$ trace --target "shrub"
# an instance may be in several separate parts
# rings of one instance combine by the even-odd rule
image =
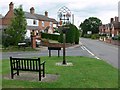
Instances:
[[[11,45],[11,40],[9,39],[11,39],[10,35],[6,34],[3,30],[2,33],[2,45],[5,49],[6,48]]]
[[[91,37],[91,39],[98,39],[99,38],[99,34],[93,34]]]
[[[118,36],[118,40],[120,41],[120,33]]]
[[[66,33],[66,43],[70,43],[73,44],[71,43],[79,44],[79,39],[80,35],[79,31],[75,25],[71,24],[67,25],[64,27],[69,27],[69,28]],[[62,43],[63,41],[63,34],[62,29],[58,40],[58,41]],[[63,30],[63,27],[62,28]]]
[[[75,39],[75,44],[79,44],[80,33],[78,29],[77,28],[76,26],[76,30]]]
[[[60,35],[52,34],[45,33],[41,33],[41,37],[47,39],[56,40],[57,42]]]
[[[72,24],[68,24],[70,25],[66,25],[66,27],[70,27],[69,28],[66,33],[66,43],[70,43],[73,44],[71,43],[79,44],[79,41],[80,33],[76,26]],[[58,42],[63,43],[63,32],[62,31],[63,27],[61,27],[59,28],[60,32],[60,35],[58,39]],[[64,25],[64,27],[65,27],[65,26]]]
[[[92,35],[90,34],[84,34],[84,36],[82,37],[87,38],[91,38]]]
[[[66,34],[66,43],[74,43],[75,41],[75,26],[73,24],[69,24],[71,25],[68,25],[69,29]]]
[[[105,34],[99,34],[99,36],[107,37],[106,36],[108,35],[104,33]]]
[[[119,36],[114,36],[113,38],[112,36],[112,40],[119,40]]]
[[[61,31],[59,38],[58,37],[58,42],[63,43],[63,33]]]

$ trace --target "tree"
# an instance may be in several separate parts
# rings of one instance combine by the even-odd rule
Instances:
[[[102,25],[102,21],[99,19],[95,17],[90,17],[87,19],[85,19],[83,23],[81,23],[79,27],[82,29],[82,36],[84,36],[84,34],[87,34],[87,31],[91,31],[93,35],[94,34],[98,34],[99,32],[99,26]]]
[[[8,43],[10,45],[17,45],[19,41],[20,42],[23,41],[25,39],[26,29],[26,24],[27,26],[26,20],[24,16],[24,12],[22,8],[22,5],[18,6],[20,7],[14,9],[14,17],[11,22],[11,24],[6,30],[6,31],[2,34],[6,36],[5,40],[2,41],[4,41],[3,46],[4,44],[4,43]]]

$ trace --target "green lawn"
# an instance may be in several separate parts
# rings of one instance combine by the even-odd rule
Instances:
[[[113,67],[102,60],[92,59],[94,58],[80,57],[76,57],[70,56],[66,57],[67,62],[72,62],[73,64],[73,66],[67,66],[69,67],[63,66],[56,66],[55,64],[58,62],[62,62],[62,57],[58,57],[54,56],[52,57],[41,57],[41,60],[45,60],[46,62],[46,73],[49,74],[58,74],[60,75],[58,79],[56,81],[52,82],[33,82],[27,81],[9,80],[3,79],[3,80],[2,84],[3,88],[117,88],[118,86],[118,70]],[[2,74],[4,75],[10,73],[10,71],[9,60],[3,60],[2,63]],[[32,73],[34,73],[33,71]]]

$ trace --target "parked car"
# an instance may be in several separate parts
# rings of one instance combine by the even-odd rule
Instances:
[[[41,40],[36,39],[36,47],[39,47],[41,43]]]

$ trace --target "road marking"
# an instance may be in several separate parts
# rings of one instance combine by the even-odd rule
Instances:
[[[84,46],[80,47],[84,50],[85,50],[97,59],[99,59],[99,60],[101,59],[96,56],[89,50]]]
[[[82,46],[81,45],[82,50],[84,50],[86,49]]]
[[[99,59],[96,55],[95,58],[100,60],[100,57]]]
[[[83,46],[85,50],[91,54],[91,55],[96,56],[84,46]]]

